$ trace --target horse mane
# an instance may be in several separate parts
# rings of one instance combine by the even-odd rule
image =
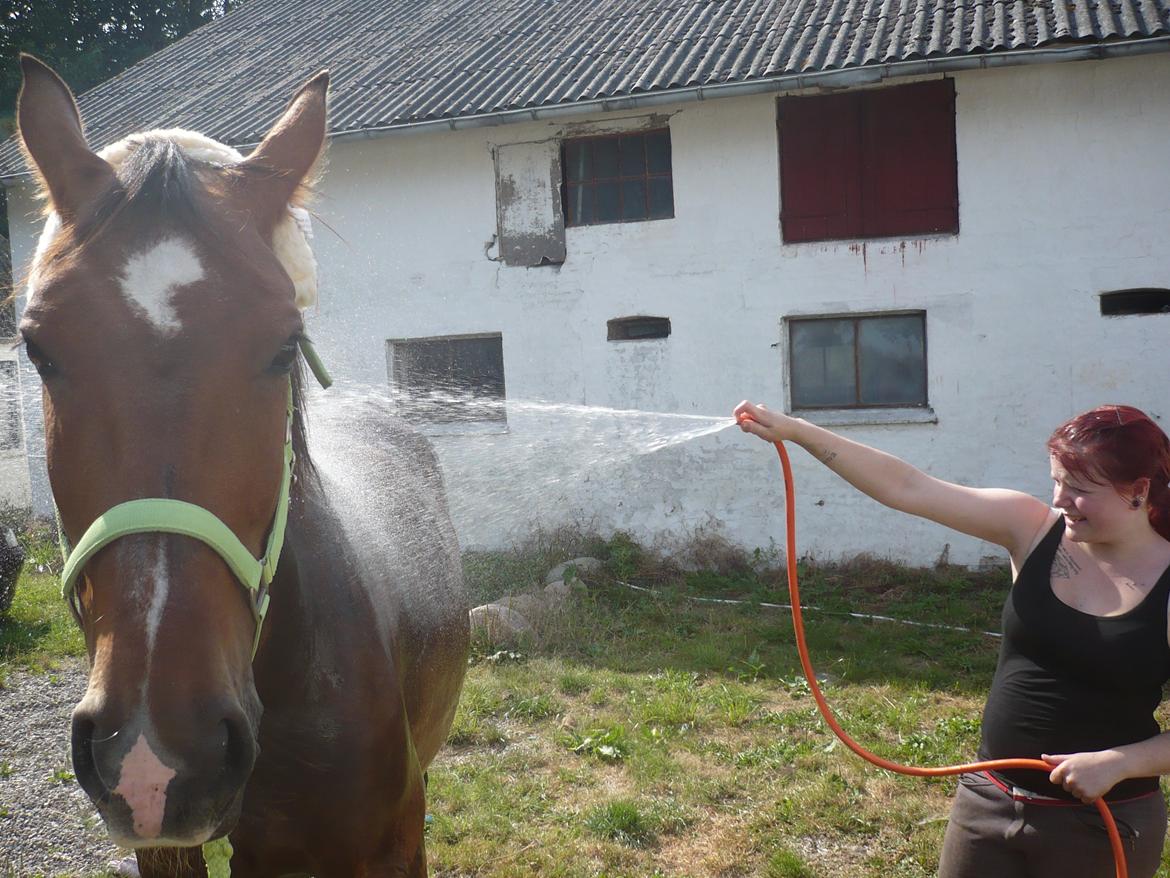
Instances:
[[[34,277],[38,266],[60,258],[69,250],[80,250],[95,244],[105,229],[118,219],[142,214],[165,217],[168,223],[191,235],[213,251],[232,248],[241,253],[239,240],[225,232],[223,223],[215,223],[207,206],[214,197],[223,195],[226,182],[219,182],[208,170],[219,169],[216,163],[191,158],[173,138],[147,135],[142,136],[137,147],[126,154],[116,167],[117,180],[96,201],[92,208],[73,222],[42,252],[37,254],[30,275]],[[292,439],[295,456],[293,492],[298,482],[317,481],[318,475],[308,450],[306,421],[304,416],[305,382],[303,365],[298,358],[291,375],[294,408]]]

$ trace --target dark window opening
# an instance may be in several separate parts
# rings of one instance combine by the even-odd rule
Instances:
[[[566,226],[575,226],[672,218],[674,214],[670,137],[669,128],[644,132],[569,139],[562,146],[563,200]]]
[[[10,360],[0,362],[0,451],[19,450],[21,446],[21,412],[17,381],[17,362]]]
[[[784,242],[798,242],[959,232],[953,79],[944,79],[901,86],[823,96],[780,98],[778,104],[782,230]]]
[[[1100,313],[1104,316],[1141,315],[1170,313],[1170,289],[1156,288],[1138,288],[1100,294]]]
[[[794,319],[789,321],[791,405],[793,409],[899,407],[927,405],[927,368],[924,312],[907,314],[828,318]]]
[[[607,340],[613,341],[661,339],[669,337],[671,330],[670,318],[662,317],[638,316],[634,317],[617,318],[607,322]]]
[[[501,334],[388,340],[392,384],[398,398],[400,414],[408,420],[430,423],[450,423],[484,421],[506,422],[505,389]]]

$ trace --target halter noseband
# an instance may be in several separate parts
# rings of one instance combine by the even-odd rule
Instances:
[[[70,550],[63,530],[58,522],[65,562],[62,574],[62,597],[73,607],[76,583],[88,561],[105,546],[124,536],[141,533],[170,533],[195,538],[214,549],[248,592],[255,623],[252,657],[255,657],[269,602],[268,589],[274,577],[285,537],[294,459],[292,429],[294,413],[292,382],[290,377],[287,398],[287,415],[281,484],[274,517],[263,556],[257,560],[231,529],[212,513],[200,506],[183,501],[163,498],[138,499],[116,505],[97,518],[74,547]],[[311,342],[302,336],[298,346],[310,369],[323,388],[328,388],[333,381]]]

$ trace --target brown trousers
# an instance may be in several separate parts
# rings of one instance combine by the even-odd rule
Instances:
[[[1095,806],[1038,803],[1013,796],[982,774],[962,775],[953,804],[940,859],[938,878],[1113,878],[1116,873],[1111,847],[1101,816]],[[1166,803],[1160,792],[1110,806],[1125,849],[1129,878],[1153,878],[1159,866],[1167,825]]]

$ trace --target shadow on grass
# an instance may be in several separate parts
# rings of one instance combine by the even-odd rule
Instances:
[[[0,618],[0,662],[9,661],[36,651],[50,635],[53,626],[47,621],[34,621]]]
[[[539,534],[510,552],[468,553],[463,564],[474,604],[543,584],[543,574],[556,564],[587,553],[604,562],[604,572],[590,579],[588,593],[565,615],[543,629],[526,651],[572,659],[597,668],[633,672],[670,669],[738,678],[790,680],[802,677],[789,611],[760,606],[789,602],[787,579],[779,550],[745,552],[715,533],[695,533],[670,546],[643,547],[622,532],[603,539],[577,526]],[[907,688],[923,687],[960,694],[985,694],[994,670],[1000,640],[983,632],[998,632],[1003,602],[1011,586],[1007,567],[978,571],[944,564],[931,568],[914,568],[885,559],[863,556],[841,563],[800,562],[801,605],[819,608],[805,613],[805,628],[814,668],[832,680]],[[848,613],[880,615],[922,623],[968,629],[959,631],[849,618]],[[742,601],[741,605],[701,602],[695,599]],[[629,584],[651,592],[630,590]]]
[[[759,602],[783,603],[789,596],[746,578],[737,583],[721,577],[722,589],[712,590],[713,580],[693,577],[658,586],[652,594],[629,590],[614,581],[596,583],[568,614],[543,628],[539,643],[530,644],[533,652],[572,659],[592,667],[623,672],[642,672],[667,669],[739,679],[793,680],[802,677],[789,611],[762,607]],[[830,681],[859,684],[886,684],[899,689],[926,688],[963,695],[985,694],[994,670],[999,640],[981,632],[997,630],[998,605],[1006,593],[1006,582],[999,588],[954,589],[953,594],[902,582],[900,596],[858,601],[856,593],[830,595],[821,584],[802,592],[802,602],[835,613],[859,612],[886,615],[923,622],[970,627],[968,632],[848,618],[815,611],[805,612],[805,631],[814,668]],[[742,605],[698,603],[687,598],[717,594],[721,597],[749,601]]]
[[[29,570],[27,566],[18,583],[13,603],[8,613],[0,618],[0,670],[7,665],[29,668],[48,668],[65,659],[84,655],[84,640],[60,594],[60,583],[54,575]]]

